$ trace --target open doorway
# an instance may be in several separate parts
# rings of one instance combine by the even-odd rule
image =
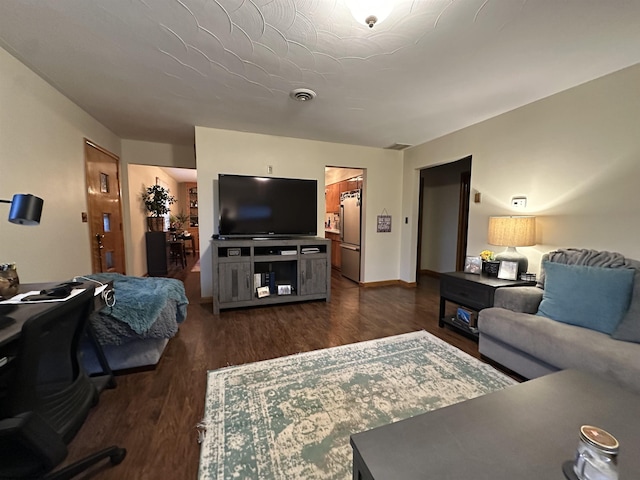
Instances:
[[[325,238],[331,239],[331,267],[340,272],[342,276],[357,283],[361,283],[362,262],[361,262],[364,239],[362,235],[362,209],[365,197],[364,176],[366,172],[362,169],[326,166],[325,171]]]
[[[170,212],[164,229],[167,233],[167,240],[171,239],[169,235],[174,232],[185,238],[185,251],[187,262],[198,255],[199,246],[198,229],[198,213],[197,175],[195,169],[180,168],[135,164],[128,164],[128,190],[130,210],[129,234],[131,239],[131,274],[138,276],[143,276],[149,273],[149,262],[147,244],[147,218],[149,214],[146,210],[141,198],[142,192],[151,185],[161,185],[169,189],[169,194],[175,198],[175,202],[170,205]],[[162,263],[166,263],[169,269],[175,262],[167,261],[164,252],[164,245],[157,254],[158,260]]]
[[[467,248],[468,217],[472,158],[471,156],[443,165],[422,169],[420,175],[419,216],[417,266],[416,281],[423,274],[437,276],[441,273],[462,270]]]

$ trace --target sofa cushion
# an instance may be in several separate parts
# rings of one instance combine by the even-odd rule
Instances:
[[[613,333],[625,314],[629,306],[635,270],[627,268],[608,268],[577,265],[568,265],[552,262],[544,262],[545,276],[545,286],[542,300],[537,314],[560,322],[583,327],[609,334]]]
[[[480,311],[478,319],[478,325],[481,336],[487,335],[559,369],[576,369],[593,372],[640,393],[640,344],[618,341],[603,333],[562,323],[539,316],[513,312],[505,309],[493,307]]]

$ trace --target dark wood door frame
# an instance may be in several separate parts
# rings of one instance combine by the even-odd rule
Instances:
[[[420,278],[421,269],[422,235],[423,211],[424,183],[425,185],[424,177],[420,172],[419,193],[419,199],[418,226],[417,251],[416,266],[416,283],[418,283]]]
[[[460,179],[459,200],[458,223],[458,229],[456,255],[456,271],[463,271],[465,260],[467,249],[467,240],[469,213],[470,183],[471,173],[470,171],[461,172]]]

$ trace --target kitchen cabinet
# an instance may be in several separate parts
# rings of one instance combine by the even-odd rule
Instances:
[[[326,186],[325,192],[326,212],[329,213],[339,213],[340,209],[340,195],[345,192],[362,188],[362,179],[358,178],[346,180]]]
[[[325,232],[325,238],[331,240],[331,266],[339,270],[341,267],[341,258],[340,237],[339,233]]]
[[[344,192],[354,190],[358,188],[358,182],[355,180],[346,180],[339,183],[339,188],[340,194]]]
[[[326,212],[331,213],[338,213],[340,209],[340,195],[339,184],[337,183],[335,184],[327,185],[325,190],[325,194]]]

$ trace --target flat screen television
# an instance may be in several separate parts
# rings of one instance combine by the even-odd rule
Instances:
[[[225,237],[260,237],[313,236],[317,235],[317,180],[266,177],[220,174],[218,182],[219,200],[219,235]]]

